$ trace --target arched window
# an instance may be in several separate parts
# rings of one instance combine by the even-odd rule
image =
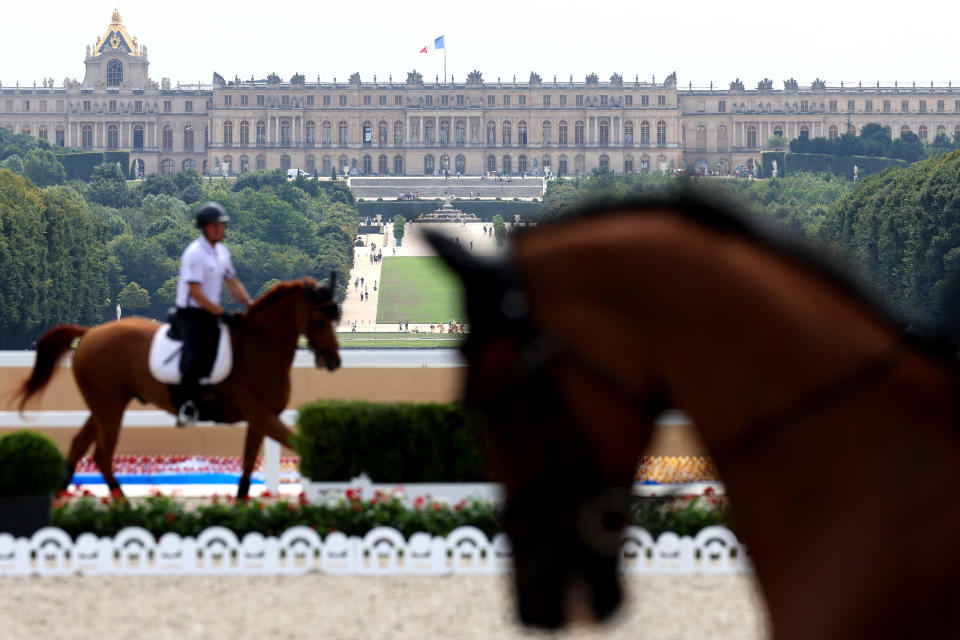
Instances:
[[[512,159],[510,155],[505,155],[502,159],[502,173],[505,175],[512,175]]]
[[[382,146],[386,146],[388,143],[388,125],[386,121],[382,120],[378,124],[378,145]],[[386,173],[386,170],[379,172],[382,173]]]
[[[378,158],[378,174],[382,175],[386,175],[388,172],[388,159],[386,155],[381,154]]]
[[[496,123],[493,121],[488,121],[486,131],[487,146],[496,146]]]
[[[162,146],[163,150],[167,151],[171,151],[173,148],[173,131],[171,125],[167,125],[163,127],[162,134]]]
[[[719,125],[717,131],[717,152],[726,152],[728,143],[728,136],[727,129],[725,125]]]
[[[165,159],[161,161],[160,168],[162,174],[170,174],[175,172],[175,167],[173,159]]]
[[[449,121],[441,121],[439,127],[439,141],[441,145],[446,146],[450,145],[450,125]]]
[[[63,126],[58,126],[55,131],[55,144],[62,147],[65,146],[65,130]]]
[[[223,158],[223,162],[221,166],[222,174],[224,175],[228,175],[233,171],[232,162],[232,155],[227,155]]]
[[[782,126],[780,125],[775,125],[773,128],[773,135],[783,137],[784,135],[784,130]]]
[[[396,146],[402,144],[403,140],[403,125],[401,121],[395,121],[394,126],[393,124],[394,138],[393,142]],[[395,171],[395,174],[399,175],[400,174]]]
[[[255,124],[256,130],[256,145],[266,145],[266,125],[264,121],[260,120]]]
[[[324,176],[330,175],[333,166],[331,157],[328,155],[323,155],[321,163],[321,170]]]
[[[455,143],[457,146],[461,146],[465,144],[466,140],[466,130],[465,121],[461,120],[457,120],[455,126]]]
[[[285,146],[289,146],[291,143],[291,124],[290,120],[285,119],[280,121],[280,141],[281,145]]]
[[[338,144],[341,146],[346,146],[348,143],[348,126],[346,121],[340,121],[338,124]]]
[[[435,164],[433,155],[428,154],[424,158],[424,175],[431,176],[435,173]]]
[[[810,131],[808,125],[801,125],[799,132],[799,136],[801,139],[808,140],[810,136]]]
[[[139,150],[144,148],[144,127],[141,125],[134,125],[133,130],[133,145],[134,149]]]
[[[332,123],[329,121],[324,121],[321,126],[321,144],[328,146],[332,144]]]
[[[650,145],[650,126],[649,122],[644,120],[640,124],[640,145]]]
[[[921,142],[926,142],[928,138],[928,130],[925,125],[921,125],[918,129],[918,136]]]
[[[233,145],[233,125],[232,121],[224,121],[223,128],[223,141],[224,145]]]
[[[901,137],[906,133],[910,132],[910,127],[906,125],[902,125],[900,129],[900,135]]]
[[[464,154],[458,154],[455,159],[455,169],[458,174],[466,174],[466,160]]]
[[[450,168],[450,160],[448,154],[443,154],[440,158],[440,164],[439,168],[442,173],[448,172]]]
[[[562,120],[558,125],[558,144],[561,146],[567,146],[568,142],[568,126],[567,122]]]
[[[650,169],[650,158],[646,155],[642,155],[640,162],[640,173],[649,173]]]
[[[404,174],[403,165],[403,155],[395,155],[393,165],[393,174],[399,176]]]
[[[752,149],[757,148],[757,131],[756,126],[752,125],[748,125],[746,129],[746,147]]]
[[[524,176],[528,170],[528,159],[526,155],[520,155],[518,158],[518,162],[517,169],[521,176]]]
[[[346,155],[341,154],[338,159],[338,164],[340,174],[344,174],[349,166],[349,161]]]
[[[584,131],[585,131],[584,122],[582,121],[575,121],[575,138],[574,145],[583,145],[585,140]]]
[[[249,170],[249,158],[245,155],[240,156],[240,165],[239,170],[241,174],[247,173]]]
[[[599,123],[598,137],[598,141],[601,146],[608,146],[610,138],[610,128],[609,121],[605,120],[601,120]]]
[[[306,167],[305,165],[306,172],[312,175],[316,174],[316,161],[314,155],[308,155],[306,158]]]
[[[362,172],[364,175],[368,175],[372,173],[372,159],[369,154],[365,154],[362,158]]]
[[[434,123],[432,119],[429,119],[424,122],[424,143],[428,145],[432,145],[434,143],[435,139]]]
[[[626,121],[624,124],[624,146],[632,146],[634,143],[634,126],[632,121]]]
[[[695,144],[696,148],[695,150],[699,152],[705,152],[707,143],[707,136],[706,127],[702,124],[697,126],[696,131],[696,140]]]
[[[81,145],[82,149],[88,150],[93,147],[93,129],[92,125],[88,124],[84,124],[81,128]]]
[[[561,176],[568,174],[568,161],[566,155],[561,154],[558,159],[557,174]]]
[[[196,163],[194,159],[188,158],[183,161],[181,166],[181,170],[185,172],[196,172]]]
[[[542,141],[544,145],[552,145],[552,125],[550,121],[544,121],[542,124]]]
[[[372,144],[373,140],[373,124],[369,121],[365,121],[362,125],[362,144],[368,146]]]
[[[107,146],[108,150],[117,150],[119,147],[119,128],[115,125],[112,124],[107,126]]]
[[[579,174],[585,172],[585,158],[583,154],[579,154],[575,156],[575,172]]]
[[[541,161],[542,167],[545,172],[551,167],[551,155],[543,155]]]
[[[119,87],[122,82],[123,76],[122,63],[118,60],[111,60],[107,66],[107,87]]]
[[[41,125],[38,130],[38,137],[44,140],[48,140],[48,129],[45,125]],[[940,127],[941,130],[944,127]],[[938,132],[939,134],[939,129]]]
[[[503,146],[507,146],[512,144],[512,125],[510,121],[504,121],[501,126],[501,130],[502,134],[501,136],[502,140],[501,141]]]
[[[283,154],[280,160],[280,167],[282,171],[287,172],[291,167],[291,159],[289,155]]]
[[[601,154],[599,158],[599,169],[609,170],[609,157],[605,154]]]
[[[856,127],[852,124],[848,124],[847,129],[847,134],[855,136],[856,134]]]
[[[633,173],[634,169],[634,163],[633,156],[628,154],[624,158],[623,165],[623,169],[624,173]]]
[[[839,138],[838,131],[838,127],[834,125],[831,125],[828,130],[828,140],[835,140]]]
[[[946,130],[945,126],[941,125],[940,124],[937,128],[936,132],[936,136],[940,136],[941,134],[946,135]],[[41,132],[42,132],[46,129],[43,127],[41,127]],[[45,138],[45,135],[40,136]]]
[[[194,133],[192,125],[185,125],[183,133],[183,145],[185,151],[193,151],[194,147]],[[243,135],[242,130],[242,122],[241,127],[241,139]]]
[[[665,121],[661,120],[656,125],[657,146],[662,147],[666,145],[667,139],[667,126]]]
[[[528,137],[527,134],[527,122],[522,120],[518,122],[518,126],[517,130],[518,134],[518,145],[522,146],[526,146]]]
[[[496,161],[496,157],[493,155],[488,155],[487,158],[487,170],[490,174],[496,172],[496,168],[497,166]]]
[[[262,170],[266,169],[266,156],[262,154],[256,156],[256,170]]]
[[[316,143],[316,125],[314,121],[311,120],[306,122],[305,127],[305,143],[312,145]]]

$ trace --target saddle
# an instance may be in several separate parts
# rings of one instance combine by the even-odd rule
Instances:
[[[155,332],[151,342],[148,359],[148,367],[152,376],[160,382],[172,385],[179,385],[181,381],[180,362],[184,344],[175,326],[168,322],[161,325]],[[223,381],[230,375],[232,368],[232,347],[229,328],[221,323],[219,327],[219,336],[215,362],[209,375],[200,379],[200,385],[215,385]]]

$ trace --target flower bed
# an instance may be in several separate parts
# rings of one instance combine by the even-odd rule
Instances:
[[[491,538],[501,530],[498,506],[488,502],[464,500],[452,505],[444,501],[418,497],[407,508],[399,489],[390,493],[380,492],[372,500],[361,500],[357,490],[347,490],[343,496],[318,504],[309,503],[304,493],[295,499],[271,497],[241,501],[214,498],[211,504],[190,507],[174,497],[158,494],[139,500],[127,500],[121,497],[97,499],[87,492],[79,494],[64,492],[56,498],[51,525],[64,530],[74,539],[82,533],[89,532],[101,536],[112,536],[125,527],[142,527],[158,538],[166,532],[193,537],[209,527],[224,526],[240,537],[251,532],[275,536],[294,526],[307,526],[324,536],[336,531],[351,536],[362,536],[378,526],[388,526],[398,530],[406,539],[419,532],[444,537],[459,526],[474,526]],[[681,536],[692,536],[702,529],[714,525],[730,526],[729,510],[725,499],[708,490],[703,496],[637,497],[632,505],[630,524],[645,529],[653,536],[669,531]]]

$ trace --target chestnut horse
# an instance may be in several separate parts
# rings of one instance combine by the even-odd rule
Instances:
[[[585,608],[602,620],[622,597],[616,575],[618,549],[637,463],[660,411],[676,406],[691,416],[724,481],[734,512],[737,533],[748,546],[777,638],[801,640],[960,637],[960,440],[956,353],[909,338],[838,273],[783,240],[725,210],[687,201],[623,204],[518,235],[506,259],[484,264],[439,236],[430,240],[464,281],[472,333],[463,348],[468,365],[465,398],[487,425],[495,473],[507,489],[504,525],[513,543],[518,614],[525,623],[555,628]]]
[[[213,388],[226,423],[247,421],[242,475],[238,487],[238,499],[247,496],[256,457],[264,438],[268,437],[289,446],[291,432],[279,418],[290,397],[290,371],[300,335],[306,335],[309,346],[315,353],[317,366],[325,365],[331,372],[341,365],[333,323],[339,319],[339,309],[333,295],[336,274],[331,274],[329,287],[320,287],[311,279],[278,283],[253,303],[246,312],[239,327],[232,331],[233,369],[228,378]],[[35,368],[14,397],[20,397],[20,411],[33,395],[43,389],[51,379],[57,363],[77,337],[82,337],[73,358],[72,370],[81,393],[92,414],[73,439],[67,459],[69,484],[77,463],[91,445],[95,443],[94,458],[108,486],[112,491],[121,489],[112,471],[112,461],[125,408],[134,397],[176,414],[168,386],[153,378],[147,367],[147,356],[157,323],[144,318],[132,317],[90,328],[73,325],[60,325],[45,333],[38,342]]]

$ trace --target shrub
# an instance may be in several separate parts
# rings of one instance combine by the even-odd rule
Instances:
[[[301,473],[315,481],[345,481],[365,473],[377,482],[463,482],[488,480],[484,459],[482,437],[459,404],[420,404],[402,403],[382,404],[342,401],[320,401],[301,408],[295,446],[301,457]]]
[[[66,480],[66,461],[53,442],[45,435],[24,430],[9,434],[0,439],[0,496],[33,496],[51,494]]]

